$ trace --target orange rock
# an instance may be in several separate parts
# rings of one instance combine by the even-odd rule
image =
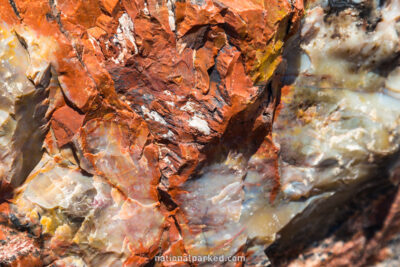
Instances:
[[[108,14],[112,15],[119,2],[118,0],[102,0],[101,2],[102,6],[108,13]]]
[[[46,261],[44,258],[49,255],[41,248],[41,244],[31,235],[25,232],[18,218],[11,212],[8,204],[4,203],[0,205],[0,222],[1,220],[0,229],[0,264],[7,266],[28,266],[39,267],[44,265]]]
[[[79,114],[79,113],[67,106],[63,106],[55,111],[52,116],[52,120],[51,125],[53,131],[59,147],[61,147],[71,141],[73,137],[78,131],[82,125],[84,119],[84,115]]]

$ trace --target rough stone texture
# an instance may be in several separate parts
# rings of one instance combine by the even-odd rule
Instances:
[[[397,157],[400,151],[399,55],[400,1],[309,1],[305,8],[302,0],[186,0],[100,0],[52,1],[0,0],[0,241],[0,265],[23,266],[233,266],[360,266],[377,263],[389,265],[396,263],[397,239],[400,230]],[[156,257],[189,255],[246,256],[246,262],[159,262]]]
[[[261,253],[271,239],[274,231],[258,231],[259,220],[252,214],[274,198],[279,188],[275,150],[271,149],[270,132],[279,89],[279,76],[274,75],[282,61],[283,44],[298,28],[303,9],[303,2],[259,1],[77,1],[5,1],[1,3],[0,15],[3,51],[2,56],[5,72],[3,92],[9,104],[0,110],[4,113],[5,143],[11,150],[0,161],[6,166],[13,162],[22,166],[2,170],[2,191],[12,193],[11,214],[41,228],[40,240],[45,248],[52,251],[56,265],[74,265],[135,266],[150,263],[156,255],[243,255],[254,245]],[[19,111],[17,100],[22,89],[43,96],[39,101],[27,99],[22,106],[30,111]],[[246,178],[248,161],[254,171],[252,177]],[[38,123],[30,127],[32,115],[37,113]],[[31,154],[32,143],[44,149]],[[263,183],[263,188],[255,188],[254,183]],[[261,239],[253,244],[246,244],[256,238]],[[271,170],[271,174],[264,174],[263,169]]]

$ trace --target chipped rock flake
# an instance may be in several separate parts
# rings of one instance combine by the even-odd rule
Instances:
[[[208,125],[207,121],[201,118],[203,116],[196,114],[189,120],[189,126],[194,128],[203,133],[204,134],[209,135],[210,133],[210,129]]]
[[[168,20],[171,31],[175,31],[176,30],[175,21],[175,11],[173,9],[175,5],[175,1],[177,0],[169,0],[167,1],[168,13]]]
[[[123,63],[125,59],[125,58],[128,54],[128,47],[133,46],[134,48],[134,53],[137,54],[138,52],[138,47],[137,47],[134,35],[134,25],[131,19],[127,13],[123,13],[119,19],[119,21],[118,19],[119,25],[117,29],[116,36],[113,41],[120,49],[120,53],[117,58],[112,58],[112,59],[116,64]]]
[[[166,125],[167,124],[163,117],[161,117],[158,113],[154,111],[150,111],[144,106],[142,106],[142,111],[146,117],[147,115],[148,119],[150,119],[156,122],[158,122],[164,125]]]
[[[40,128],[45,126],[45,114],[47,106],[44,102],[46,91],[36,91],[49,86],[51,76],[49,66],[56,45],[52,44],[50,38],[39,37],[33,32],[22,28],[12,29],[4,24],[0,24],[0,77],[2,81],[0,86],[0,181],[5,185],[9,184],[14,187],[20,185],[41,157],[41,145],[44,135]],[[42,46],[38,47],[39,42]]]

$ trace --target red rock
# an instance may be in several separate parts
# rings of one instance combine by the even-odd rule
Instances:
[[[63,106],[55,111],[52,116],[52,120],[51,125],[53,131],[59,147],[61,147],[71,141],[73,137],[78,131],[82,125],[84,119],[84,115],[79,114],[79,113],[67,106]]]

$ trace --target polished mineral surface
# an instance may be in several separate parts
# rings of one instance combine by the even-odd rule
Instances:
[[[390,262],[390,253],[383,252],[397,247],[390,244],[400,231],[397,189],[400,146],[400,0],[376,1],[372,0],[342,1],[219,0],[163,1],[148,0],[54,1],[0,0],[0,265],[13,266],[295,266],[349,266]],[[224,260],[216,262],[185,261],[172,256],[225,256]],[[233,256],[244,256],[246,261],[228,261]]]

